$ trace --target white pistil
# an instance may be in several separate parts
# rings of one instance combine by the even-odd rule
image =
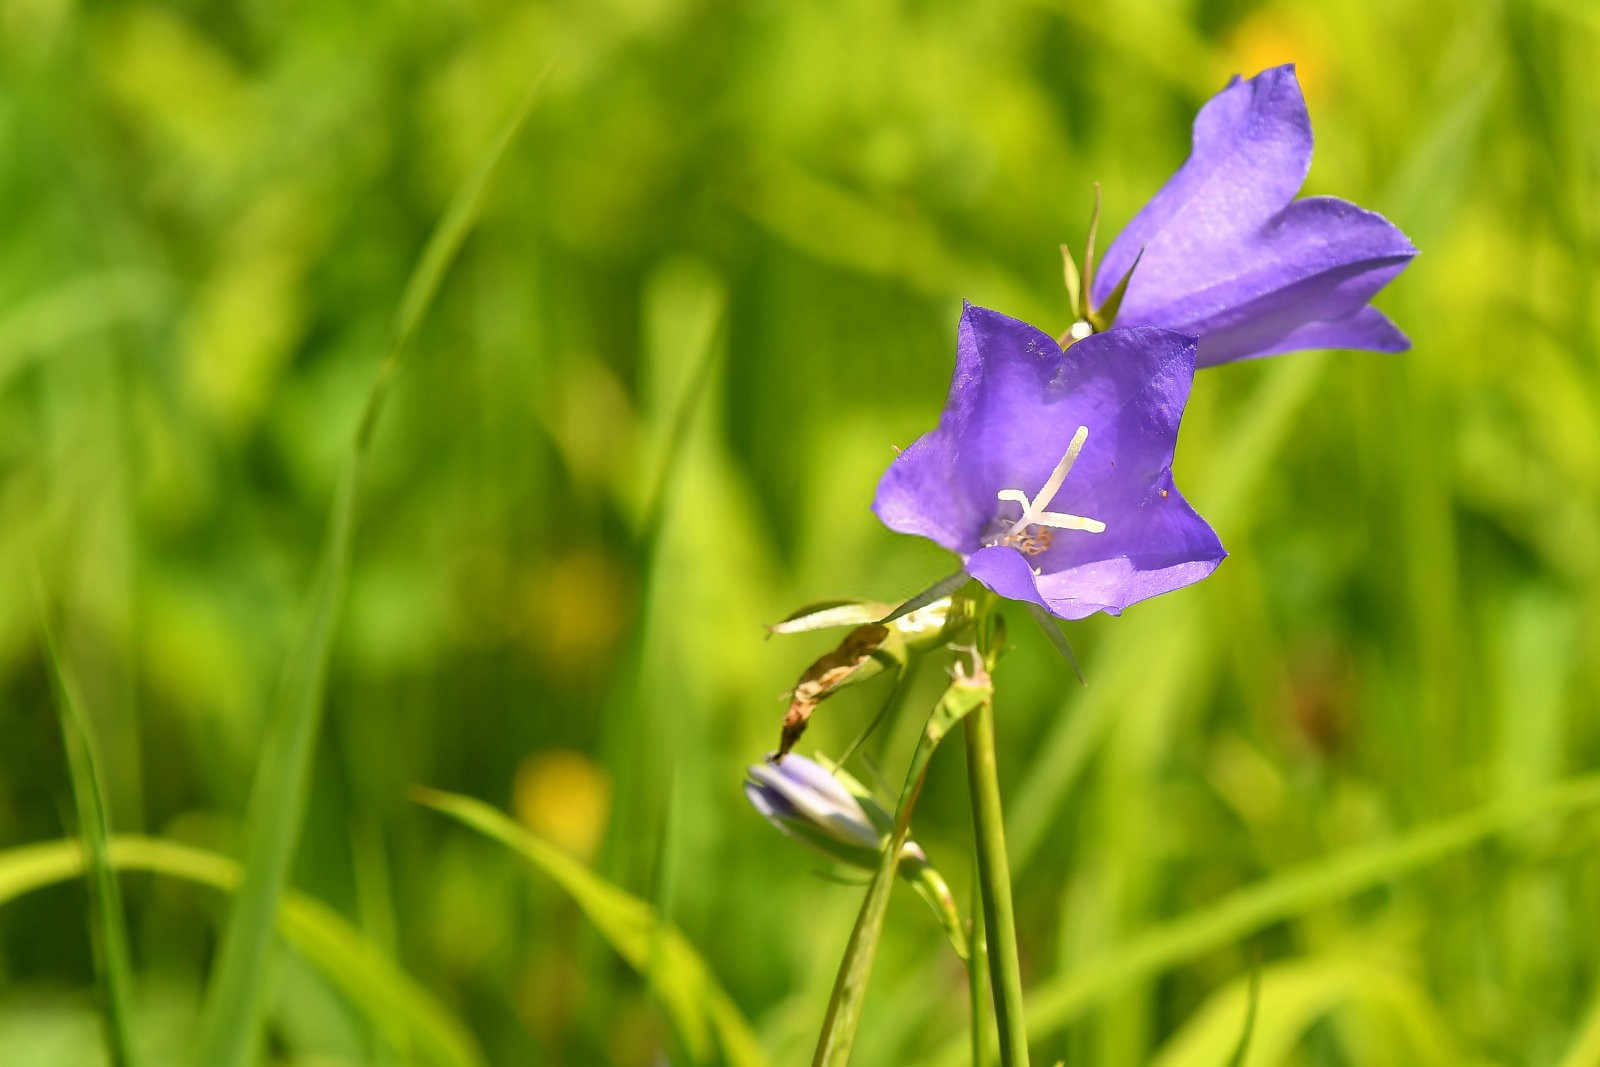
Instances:
[[[1106,528],[1103,522],[1093,518],[1046,510],[1062,486],[1087,440],[1088,427],[1079,425],[1065,453],[1037,494],[1030,499],[1024,491],[1016,489],[1001,489],[997,495],[999,500],[1016,502],[1022,506],[1023,514],[1010,528],[1002,540],[1009,541],[1022,535],[1030,525],[1096,533],[1102,533]]]

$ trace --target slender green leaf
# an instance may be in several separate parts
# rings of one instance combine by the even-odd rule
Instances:
[[[1427,995],[1397,967],[1390,967],[1373,958],[1346,953],[1287,961],[1253,972],[1228,985],[1203,1004],[1152,1061],[1152,1067],[1216,1067],[1233,1045],[1230,1067],[1284,1063],[1309,1030],[1321,1020],[1335,1013],[1353,1013],[1380,1025],[1390,1041],[1399,1036],[1399,1049],[1384,1048],[1386,1053],[1403,1052],[1407,1064],[1455,1067],[1465,1062],[1446,1025],[1430,1004]],[[1241,1013],[1248,1022],[1243,1041],[1238,1033]],[[1356,1047],[1348,1052],[1356,1062],[1367,1062]]]
[[[291,891],[283,895],[275,922],[284,939],[371,1020],[377,1030],[397,1049],[414,1049],[429,1062],[451,1067],[481,1067],[485,1063],[471,1035],[452,1014],[332,909],[311,898]],[[240,885],[240,867],[228,858],[177,842],[134,835],[116,835],[109,842],[109,861],[115,869],[147,871],[232,892]],[[75,839],[22,845],[0,853],[0,906],[26,893],[80,876],[86,868],[84,849]]]
[[[1213,906],[1157,927],[1038,987],[1028,1001],[1030,1037],[1037,1041],[1064,1028],[1092,1005],[1127,985],[1232,943],[1264,927],[1401,876],[1470,847],[1491,836],[1528,822],[1600,805],[1600,775],[1577,778],[1513,802],[1494,803],[1416,829],[1394,840],[1356,849],[1278,875],[1226,897]],[[952,1041],[935,1062],[957,1064],[964,1055],[964,1044]]]
[[[84,276],[56,285],[0,318],[0,390],[12,377],[33,362],[86,335],[127,322],[151,318],[163,308],[164,287],[157,277],[141,272],[103,272]]]
[[[675,1025],[687,1051],[698,1061],[709,1057],[713,1037],[728,1062],[738,1067],[758,1067],[768,1062],[748,1024],[698,952],[675,926],[662,920],[650,905],[606,882],[581,863],[529,833],[501,812],[473,798],[427,789],[417,789],[416,800],[509,847],[566,890],[619,955],[648,978]]]
[[[197,1067],[245,1067],[257,1055],[275,915],[303,824],[328,663],[350,565],[352,532],[361,473],[387,390],[405,348],[477,216],[495,169],[531,112],[542,76],[535,80],[474,174],[460,187],[425,248],[400,303],[389,345],[341,472],[303,622],[279,682],[276,712],[269,726],[251,794],[249,824],[252,830],[244,882],[229,919],[209,988],[196,1057]]]
[[[1566,1053],[1560,1062],[1560,1067],[1595,1067],[1600,1064],[1600,997],[1596,997],[1590,1004]]]
[[[132,969],[119,884],[109,856],[110,827],[103,782],[94,738],[84,711],[77,681],[64,655],[41,579],[34,571],[41,628],[56,685],[57,707],[83,849],[91,905],[90,930],[104,998],[104,1023],[111,1060],[115,1067],[131,1067],[139,1062],[133,1037],[132,1012]]]
[[[1261,967],[1258,961],[1254,961],[1250,970],[1246,1010],[1244,1023],[1232,1053],[1226,1062],[1226,1067],[1244,1067],[1255,1031],[1259,1006],[1261,979]]]

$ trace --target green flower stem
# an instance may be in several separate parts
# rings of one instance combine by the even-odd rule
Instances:
[[[848,1062],[872,965],[902,851],[909,834],[911,816],[925,780],[927,768],[935,749],[954,725],[976,709],[987,706],[992,696],[987,672],[975,655],[974,670],[969,674],[958,666],[951,683],[931,713],[910,763],[895,822],[842,959],[813,1061],[813,1067],[842,1067]]]
[[[70,669],[36,562],[33,574],[35,596],[48,659],[56,687],[59,718],[78,823],[90,904],[89,932],[103,998],[103,1016],[110,1061],[115,1067],[131,1067],[139,1062],[133,1034],[133,986],[131,958],[118,878],[110,857],[110,829],[106,797],[97,750],[75,675]]]
[[[848,1062],[860,1016],[865,990],[880,937],[900,854],[909,835],[910,818],[926,777],[926,760],[916,773],[899,806],[894,827],[853,929],[838,971],[819,1040],[813,1059],[813,1067],[841,1067]]]
[[[986,1003],[986,993],[990,980],[986,934],[979,879],[974,877],[971,910],[972,915],[967,964],[969,983],[970,1030],[972,1059],[972,1067],[981,1067],[985,1064],[988,1033]]]
[[[1005,851],[1003,823],[995,750],[992,700],[986,698],[965,718],[970,792],[972,801],[979,874],[991,967],[991,980],[1002,1067],[1027,1067],[1029,1062],[1009,869]]]

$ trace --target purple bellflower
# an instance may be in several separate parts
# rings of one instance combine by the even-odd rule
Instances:
[[[1417,251],[1402,233],[1381,216],[1334,197],[1295,198],[1309,171],[1313,141],[1307,110],[1291,64],[1266,70],[1246,81],[1237,77],[1201,108],[1194,122],[1191,157],[1115,239],[1089,284],[1095,304],[1114,308],[1115,326],[1161,326],[1198,338],[1198,367],[1306,348],[1352,348],[1391,352],[1409,348],[1409,339],[1367,301],[1407,265]],[[1132,269],[1118,307],[1115,290]],[[1079,337],[1090,328],[1081,322],[1072,335]]]
[[[1080,339],[1065,351],[1049,335],[1018,320],[968,303],[961,318],[955,371],[940,423],[897,456],[880,481],[872,508],[890,529],[926,537],[961,556],[967,573],[1001,596],[1037,605],[1064,619],[1078,619],[1099,611],[1118,615],[1127,605],[1201,580],[1227,555],[1212,530],[1175,488],[1170,468],[1182,412],[1190,390],[1197,351],[1192,337],[1151,327],[1119,328]]]
[[[875,869],[880,851],[892,825],[892,818],[851,779],[852,790],[828,768],[792,752],[779,760],[750,765],[744,787],[747,799],[770,822],[785,833],[842,862],[867,869]],[[908,840],[902,852],[902,863],[927,864],[926,856],[918,844]]]
[[[791,752],[780,758],[749,766],[744,786],[746,797],[757,811],[779,830],[836,860],[867,871],[875,871],[893,827],[893,818],[862,784],[839,767],[827,766]],[[955,901],[945,881],[916,842],[907,839],[898,858],[896,873],[907,880],[933,911],[957,955],[967,956],[966,934]]]

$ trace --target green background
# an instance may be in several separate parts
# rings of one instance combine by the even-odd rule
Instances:
[[[408,277],[432,228],[541,71],[532,111],[494,176],[479,219],[410,346],[371,446],[293,885],[338,911],[441,1001],[493,1064],[688,1064],[702,1051],[553,880],[408,796],[415,783],[479,796],[670,916],[702,954],[777,1065],[806,1061],[861,891],[760,821],[740,795],[741,770],[775,745],[785,690],[829,636],[763,640],[762,624],[823,596],[902,599],[950,570],[946,554],[881,528],[866,507],[891,450],[933,424],[947,384],[962,298],[1059,330],[1069,322],[1056,245],[1081,242],[1095,180],[1112,234],[1185,158],[1193,111],[1233,73],[1298,62],[1318,144],[1307,192],[1342,195],[1395,220],[1422,253],[1377,302],[1415,342],[1409,354],[1299,354],[1202,373],[1180,437],[1177,480],[1233,554],[1203,585],[1068,628],[1090,682],[1084,690],[1019,612],[997,677],[1000,748],[1037,1063],[1221,1065],[1240,1032],[1252,959],[1263,979],[1251,1064],[1600,1064],[1600,804],[1545,802],[1600,761],[1600,10],[1579,0],[1491,3],[866,4],[599,2],[111,4],[5,0],[0,23],[0,849],[74,834],[76,818],[31,570],[38,566],[100,755],[112,826],[241,855],[246,797],[348,447]],[[0,908],[0,1059],[9,1064],[94,1064],[100,1048],[85,891],[70,881]],[[228,898],[180,879],[124,876],[139,1039],[157,1064],[187,1045]],[[964,975],[918,900],[894,899],[855,1058],[864,1065],[960,1060]],[[411,1063],[370,1012],[290,953],[265,1004],[273,1063]],[[962,758],[954,743],[936,759],[914,832],[965,904],[972,877]],[[883,697],[882,681],[824,704],[802,748],[838,754]],[[898,783],[921,714],[918,703],[869,745],[868,781]],[[914,695],[926,707],[941,681],[930,662]]]

